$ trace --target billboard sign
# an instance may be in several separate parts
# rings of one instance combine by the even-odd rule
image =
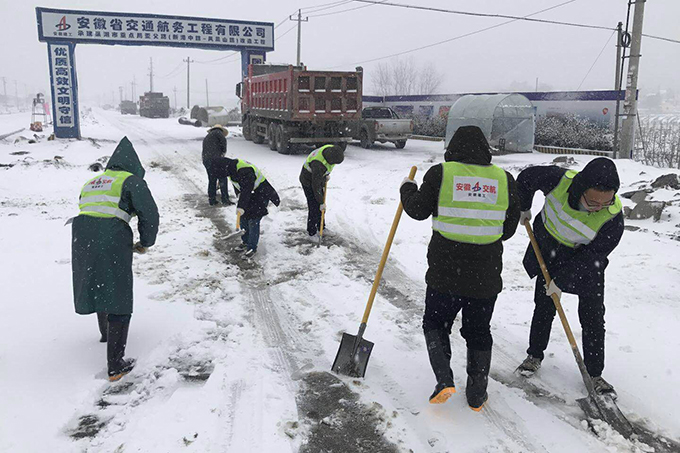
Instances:
[[[67,41],[75,43],[85,43],[115,45],[143,45],[198,48],[217,50],[242,50],[246,49],[268,51],[274,50],[274,27],[273,23],[162,15],[130,13],[66,10],[37,7],[36,11],[37,17],[39,41],[43,42],[58,41]]]

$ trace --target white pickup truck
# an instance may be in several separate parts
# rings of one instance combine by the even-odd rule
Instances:
[[[395,144],[396,148],[400,149],[404,148],[413,131],[413,121],[409,119],[400,119],[398,115],[390,108],[386,107],[367,107],[362,110],[362,119],[351,122],[348,130],[353,139],[357,139],[361,141],[361,147],[368,149],[376,142],[384,143],[391,142]]]

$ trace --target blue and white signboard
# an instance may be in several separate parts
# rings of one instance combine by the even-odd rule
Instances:
[[[200,48],[219,50],[235,50],[254,49],[268,51],[274,50],[274,23],[256,22],[148,14],[64,10],[37,7],[36,11],[37,15],[39,40],[45,42],[56,40],[78,43],[85,43],[115,45],[145,45]]]
[[[55,135],[60,138],[80,138],[77,92],[77,84],[74,54],[75,45],[70,43],[48,43],[50,74],[52,93],[53,119]]]
[[[136,46],[161,46],[236,51],[242,52],[242,73],[247,75],[247,65],[251,63],[263,63],[266,59],[266,52],[274,50],[274,24],[270,22],[257,22],[149,14],[69,10],[36,7],[39,41],[48,43],[55,130],[56,138],[80,138],[78,114],[78,99],[74,52],[76,43]]]

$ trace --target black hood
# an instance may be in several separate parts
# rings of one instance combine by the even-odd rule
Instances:
[[[447,147],[444,158],[448,162],[453,161],[462,163],[482,165],[489,165],[491,162],[491,154],[489,145],[485,136],[481,129],[476,126],[464,126],[457,129]]]
[[[323,151],[323,155],[327,162],[332,165],[341,164],[344,160],[344,151],[340,147],[336,146],[331,146],[333,147],[328,148]]]
[[[119,143],[109,160],[106,167],[107,170],[124,171],[131,173],[141,178],[145,176],[145,171],[132,144],[126,136]]]
[[[608,191],[612,190],[615,192],[619,191],[620,183],[619,176],[614,162],[606,157],[599,157],[589,162],[578,174],[574,176],[573,181],[569,189],[569,203],[573,208],[577,208],[580,199],[584,192],[592,187],[602,191]]]

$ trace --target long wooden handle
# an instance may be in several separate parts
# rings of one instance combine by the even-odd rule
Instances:
[[[362,324],[366,324],[379,286],[386,261],[403,211],[403,206],[400,200],[387,240],[373,284],[362,320]],[[413,166],[410,171],[409,175],[409,179],[413,180],[417,171],[417,167]]]
[[[553,293],[551,297],[558,313],[562,324],[583,379],[585,386],[590,394],[594,394],[594,389],[590,375],[588,373],[579,349],[561,304],[560,298],[557,294]],[[550,276],[546,265],[530,224],[528,220],[524,223],[528,234],[535,254],[539,263],[545,282],[549,285],[552,280]]]
[[[237,210],[236,228],[237,231],[241,229],[240,227],[240,223],[241,213]]]
[[[324,224],[325,216],[325,208],[321,213],[321,217],[319,235],[320,239],[323,235]],[[327,189],[328,181],[327,179],[324,186],[323,202],[324,206],[326,202]]]

